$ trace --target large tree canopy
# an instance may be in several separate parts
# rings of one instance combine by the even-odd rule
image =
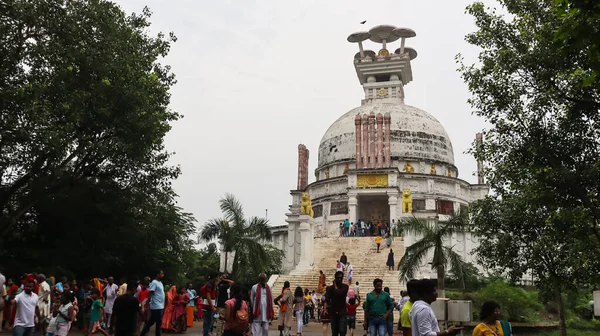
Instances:
[[[473,96],[470,102],[476,114],[484,118],[491,126],[484,132],[485,143],[472,149],[477,158],[488,163],[485,173],[493,192],[491,196],[475,205],[473,214],[477,230],[481,237],[479,255],[488,266],[502,268],[514,278],[520,278],[527,270],[533,270],[538,286],[552,290],[558,303],[562,306],[561,291],[575,283],[597,283],[600,266],[600,4],[592,0],[498,0],[509,15],[504,16],[478,2],[466,9],[475,19],[477,31],[467,36],[467,42],[481,48],[477,64],[469,65],[462,64],[461,72]],[[564,314],[561,308],[561,330],[565,334]]]
[[[167,54],[175,36],[148,36],[150,12],[145,8],[141,14],[126,15],[115,3],[102,0],[46,0],[36,1],[12,0],[0,4],[0,173],[0,258],[7,269],[22,271],[37,267],[62,268],[83,276],[107,272],[154,272],[156,268],[174,265],[170,271],[180,272],[182,255],[192,244],[188,237],[194,232],[193,218],[177,207],[171,181],[180,174],[180,169],[167,164],[170,154],[164,148],[163,138],[170,129],[170,123],[180,118],[179,114],[169,109],[170,87],[176,82],[169,67],[159,63]]]

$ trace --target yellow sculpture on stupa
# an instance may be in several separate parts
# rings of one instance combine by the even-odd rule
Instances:
[[[412,213],[412,198],[411,191],[408,189],[404,189],[402,192],[402,212],[405,213]]]
[[[302,194],[301,213],[303,215],[309,215],[310,217],[314,217],[314,212],[313,212],[311,200],[308,192],[303,192]]]
[[[415,172],[414,167],[413,168],[409,161],[408,160],[404,166],[403,171],[409,173],[413,173]]]

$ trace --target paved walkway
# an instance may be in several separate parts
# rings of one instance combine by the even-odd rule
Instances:
[[[303,336],[323,336],[322,324],[317,322],[310,322],[309,325],[303,328]],[[202,335],[202,322],[196,322],[194,328],[188,328],[187,332],[182,335],[191,335],[195,336]],[[279,332],[277,328],[276,320],[270,327],[269,330],[269,336],[278,336]],[[356,326],[359,328],[355,331],[354,336],[363,336],[363,330],[362,323]],[[69,335],[75,335],[80,336],[84,334],[76,329],[71,331],[70,330]],[[290,336],[296,336],[296,328],[295,324],[291,331]],[[0,335],[10,335],[9,331],[3,330],[5,331],[0,332]],[[155,336],[153,327],[147,336]],[[162,335],[179,335],[181,334],[176,334],[162,333]],[[331,331],[332,330],[328,329],[328,335],[331,335]],[[103,335],[97,332],[96,336],[101,336]],[[34,333],[34,336],[39,336],[39,333]],[[350,336],[349,332],[346,336]]]

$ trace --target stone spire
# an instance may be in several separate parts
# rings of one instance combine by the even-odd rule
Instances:
[[[303,143],[298,146],[298,177],[297,190],[305,190],[308,184],[308,173],[309,151]]]
[[[347,39],[350,43],[358,43],[359,51],[354,57],[354,63],[359,81],[364,88],[365,98],[362,102],[364,104],[376,100],[384,100],[389,102],[404,103],[404,93],[403,86],[412,81],[411,60],[416,59],[417,53],[414,49],[405,46],[405,40],[416,36],[415,32],[408,28],[400,28],[390,25],[381,25],[372,28],[367,32],[359,32],[351,34]],[[371,50],[365,50],[362,43],[367,40],[381,44],[382,48],[376,53]],[[399,38],[402,45],[391,54],[387,48],[389,43],[396,42]]]

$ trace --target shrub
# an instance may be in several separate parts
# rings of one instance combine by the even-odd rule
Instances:
[[[484,288],[479,291],[476,296],[479,306],[486,301],[492,300],[497,302],[501,307],[501,315],[503,319],[516,322],[523,322],[532,321],[535,313],[543,307],[537,300],[537,293],[533,292],[529,292],[519,287],[513,286],[502,280],[493,280]],[[473,308],[477,310],[478,306]]]

